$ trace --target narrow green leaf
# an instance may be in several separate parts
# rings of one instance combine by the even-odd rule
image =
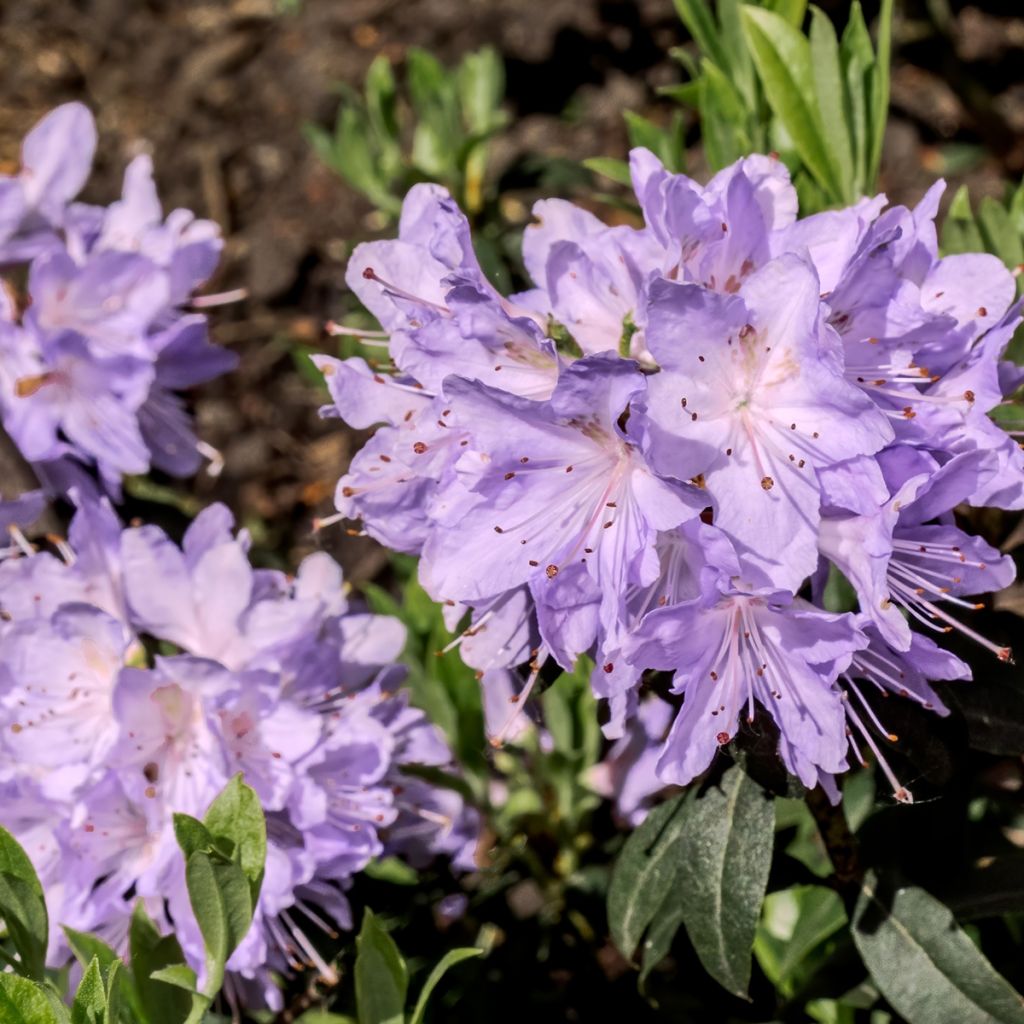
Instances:
[[[742,10],[743,23],[751,51],[769,106],[792,138],[801,160],[818,183],[834,201],[841,201],[842,193],[823,135],[821,120],[815,100],[815,85],[810,46],[807,39],[782,17],[770,11],[747,5]]]
[[[729,57],[723,45],[709,5],[705,0],[673,0],[678,15],[702,52],[721,68],[730,67]]]
[[[49,927],[44,894],[33,865],[19,844],[9,832],[0,827],[0,914],[20,959],[19,972],[40,981],[44,976]]]
[[[1019,994],[1000,976],[968,936],[956,924],[950,911],[922,889],[909,887],[886,891],[873,873],[866,878],[854,912],[852,937],[874,981],[897,1012],[913,1024],[1021,1024],[1024,1020],[1024,1002]]]
[[[615,158],[599,157],[594,157],[583,160],[583,166],[593,172],[608,178],[620,184],[627,186],[631,186],[631,179],[629,165],[624,161]]]
[[[702,64],[699,105],[705,152],[709,164],[713,170],[721,170],[751,150],[750,140],[746,132],[747,113],[742,99],[724,72],[709,60],[704,60]]]
[[[887,123],[890,92],[892,23],[894,6],[893,0],[882,0],[879,18],[878,40],[872,80],[872,123],[871,144],[867,188],[870,193],[874,191],[879,169],[885,130]]]
[[[0,1020],[5,1024],[61,1024],[61,1020],[45,991],[41,986],[30,980],[14,974],[3,972],[0,976]]]
[[[370,910],[366,909],[361,930],[357,938],[357,954],[355,966],[355,981],[357,1008],[359,1024],[402,1024],[408,981],[406,965],[394,942]]]
[[[840,42],[840,55],[846,86],[848,112],[855,162],[855,180],[865,193],[872,191],[874,178],[871,169],[873,110],[871,106],[875,57],[859,0],[854,0],[850,8],[850,14]]]
[[[387,58],[382,55],[376,57],[369,66],[365,79],[365,92],[368,118],[374,132],[383,139],[397,139],[399,134],[396,108],[397,104],[397,87],[391,63]]]
[[[839,44],[830,18],[818,6],[811,6],[810,48],[815,88],[825,141],[829,149],[837,180],[841,188],[844,202],[852,203],[859,197],[854,194],[854,162],[850,128],[847,118],[847,99],[844,78],[839,56]]]
[[[75,995],[71,1011],[71,1024],[103,1024],[106,1020],[107,1002],[105,989],[98,957],[93,957],[84,973]]]
[[[736,765],[725,773],[719,785],[688,797],[681,823],[681,841],[678,848],[679,872],[676,884],[684,896],[684,919],[689,937],[705,969],[732,994],[745,998],[751,970],[751,950],[767,884],[774,839],[774,808],[770,797]]]
[[[941,247],[945,255],[979,251],[985,248],[980,229],[972,210],[969,191],[967,185],[961,185],[954,195],[941,230]]]
[[[717,13],[721,29],[720,36],[723,49],[725,53],[731,81],[743,99],[745,108],[749,110],[755,110],[759,100],[754,66],[747,46],[742,27],[740,0],[718,0]]]
[[[683,795],[679,795],[653,809],[638,828],[629,836],[614,865],[608,892],[608,919],[613,940],[622,954],[628,958],[632,957],[645,930],[670,895],[678,873],[680,837],[685,820]]]
[[[422,1024],[423,1019],[429,999],[437,985],[451,968],[462,961],[482,955],[483,950],[472,948],[461,948],[448,951],[434,967],[426,980],[418,998],[409,1024]]]
[[[183,951],[174,935],[161,936],[140,900],[134,908],[129,929],[130,964],[139,1008],[138,1016],[147,1024],[180,1024],[188,1015],[191,999],[178,985],[171,986],[154,978],[155,973],[165,968],[185,966]],[[188,988],[195,989],[195,977],[193,973]]]
[[[795,29],[801,29],[807,8],[807,0],[763,0],[763,6],[776,13],[786,21]]]

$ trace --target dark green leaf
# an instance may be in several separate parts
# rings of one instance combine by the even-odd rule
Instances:
[[[186,860],[195,852],[204,851],[212,851],[215,847],[215,838],[201,821],[184,813],[174,813],[173,818],[173,824],[176,840]]]
[[[774,838],[774,808],[771,799],[736,765],[726,772],[718,785],[687,798],[682,823],[677,884],[684,897],[684,918],[689,936],[705,969],[731,993],[745,998],[750,975],[752,945],[768,878]]]
[[[48,917],[43,891],[31,861],[11,834],[0,826],[0,916],[3,920],[20,959],[19,971],[33,978],[42,979],[44,975],[46,950],[48,941]]]
[[[355,966],[355,981],[357,1008],[359,1024],[402,1024],[408,981],[406,965],[395,944],[370,910],[366,909],[361,930],[357,939],[357,954]]]
[[[472,948],[459,948],[447,952],[435,966],[426,980],[418,998],[409,1024],[422,1024],[427,1005],[431,995],[438,984],[451,968],[462,961],[482,955],[483,950]]]
[[[188,859],[186,866],[186,881],[191,905],[204,940],[206,950],[208,979],[219,979],[228,958],[244,937],[252,922],[253,904],[249,880],[237,863],[220,859],[217,855],[197,850]]]
[[[684,920],[683,900],[667,900],[656,913],[648,929],[641,947],[641,968],[639,978],[639,984],[642,991],[651,971],[667,956],[676,935]]]
[[[840,200],[842,193],[835,169],[824,139],[820,116],[815,100],[815,85],[810,46],[807,39],[782,17],[770,11],[747,5],[742,10],[743,23],[752,55],[770,107],[791,137],[802,162],[818,183],[832,199]]]
[[[130,963],[139,1005],[143,1010],[137,1015],[148,1024],[180,1024],[187,1017],[191,1003],[191,997],[178,987],[153,979],[154,972],[173,966],[184,967],[184,954],[174,934],[162,937],[140,902],[134,908],[129,930]],[[195,977],[193,973],[188,988],[195,989]]]
[[[131,978],[127,971],[115,969],[120,965],[120,959],[112,948],[96,936],[63,926],[63,930],[73,953],[81,965],[86,968],[94,959],[98,961],[109,992],[111,979],[116,979],[119,1001],[127,1002],[137,1017],[142,1015],[138,1012],[138,997]],[[115,1014],[111,1013],[110,1020],[115,1024],[117,1019]]]
[[[71,1024],[105,1024],[107,1005],[106,993],[98,957],[93,957],[84,973],[75,995],[71,1011]]]
[[[856,179],[866,190],[870,188],[873,111],[871,105],[871,96],[873,88],[874,54],[859,0],[854,0],[850,8],[850,14],[840,44],[840,56],[846,82],[848,105],[848,118],[852,134],[853,149],[856,161]]]
[[[913,886],[886,892],[873,872],[866,878],[853,917],[853,939],[875,982],[893,1007],[912,1024],[1021,1024],[1024,1020],[1024,1004],[1019,994],[1001,977],[966,934],[956,924],[950,911],[926,892]]]
[[[612,937],[620,951],[628,958],[632,957],[644,932],[673,890],[679,864],[680,832],[685,827],[684,798],[680,795],[654,808],[639,827],[629,836],[615,863],[608,891],[608,917]]]

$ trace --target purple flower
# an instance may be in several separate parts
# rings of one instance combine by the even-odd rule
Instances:
[[[420,572],[427,590],[439,598],[473,601],[494,596],[532,580],[551,580],[573,564],[585,564],[590,577],[609,586],[621,579],[650,580],[658,569],[649,545],[659,529],[668,529],[699,514],[705,503],[691,487],[656,477],[641,451],[642,437],[628,423],[624,430],[618,423],[631,404],[645,402],[645,381],[632,364],[612,356],[595,356],[578,362],[564,372],[549,403],[536,403],[455,378],[445,383],[445,395],[452,403],[454,425],[468,431],[471,437],[450,484],[437,496],[433,517],[446,528],[430,536]]]
[[[815,470],[855,455],[875,453],[893,437],[890,426],[867,398],[843,379],[838,339],[821,321],[818,280],[810,266],[795,257],[780,257],[749,278],[736,296],[721,296],[696,286],[659,282],[652,287],[647,343],[662,369],[650,382],[651,455],[655,468],[685,481],[702,477],[716,508],[715,524],[733,539],[744,567],[764,583],[795,590],[817,565],[816,537],[822,493]]]

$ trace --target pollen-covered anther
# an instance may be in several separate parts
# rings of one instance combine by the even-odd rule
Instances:
[[[513,479],[516,475],[514,471],[509,471],[504,474],[505,481]]]
[[[774,485],[774,481],[772,477],[768,476],[764,476],[760,482],[762,489],[766,491],[771,490]]]
[[[746,324],[739,330],[738,335],[741,340],[744,340],[755,333],[755,329],[752,324]]]
[[[964,391],[963,398],[969,403],[973,403],[976,398],[975,393],[969,389]]]
[[[613,672],[614,668],[614,663],[608,662],[603,666],[603,670],[606,674]]]
[[[417,441],[412,445],[414,453],[419,454],[423,454],[429,449],[426,443],[422,441]]]
[[[723,730],[716,735],[716,740],[719,745],[724,745],[729,742],[730,738],[729,734]]]

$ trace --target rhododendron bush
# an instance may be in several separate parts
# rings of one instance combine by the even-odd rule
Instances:
[[[245,510],[207,502],[178,530],[124,513],[125,480],[217,474],[222,455],[198,437],[185,390],[235,371],[238,357],[211,339],[209,320],[242,294],[206,291],[223,247],[218,226],[185,210],[162,211],[148,155],[127,164],[122,194],[103,207],[79,201],[98,139],[92,113],[78,102],[54,109],[25,136],[19,170],[0,180],[0,414],[8,438],[39,484],[0,503],[10,538],[0,561],[0,1016],[5,1021],[155,1024],[208,1021],[463,1021],[482,1000],[501,1021],[532,1004],[514,980],[524,960],[610,992],[608,1006],[646,1020],[1008,1022],[1024,1021],[1019,964],[1022,705],[1009,622],[986,611],[1015,581],[1013,525],[1024,504],[1024,457],[1016,429],[1022,192],[976,221],[964,196],[944,229],[942,180],[906,207],[875,191],[886,113],[891,5],[883,5],[876,46],[856,6],[842,35],[815,9],[803,34],[803,6],[680,3],[678,9],[705,55],[696,84],[707,159],[718,170],[699,179],[680,172],[672,134],[633,116],[628,161],[590,161],[624,189],[615,204],[589,194],[539,199],[507,266],[497,259],[483,190],[488,136],[502,127],[499,58],[469,57],[452,77],[422,52],[409,59],[417,144],[404,171],[395,77],[381,62],[320,149],[396,226],[350,252],[344,285],[366,310],[328,324],[307,374],[322,391],[320,414],[352,434],[351,461],[337,468],[336,514],[310,523],[320,544],[363,535],[389,553],[388,570],[354,586],[326,549],[288,565],[259,553]],[[427,141],[454,147],[447,186],[422,180]],[[549,991],[536,1004],[542,1020],[582,1019]]]

